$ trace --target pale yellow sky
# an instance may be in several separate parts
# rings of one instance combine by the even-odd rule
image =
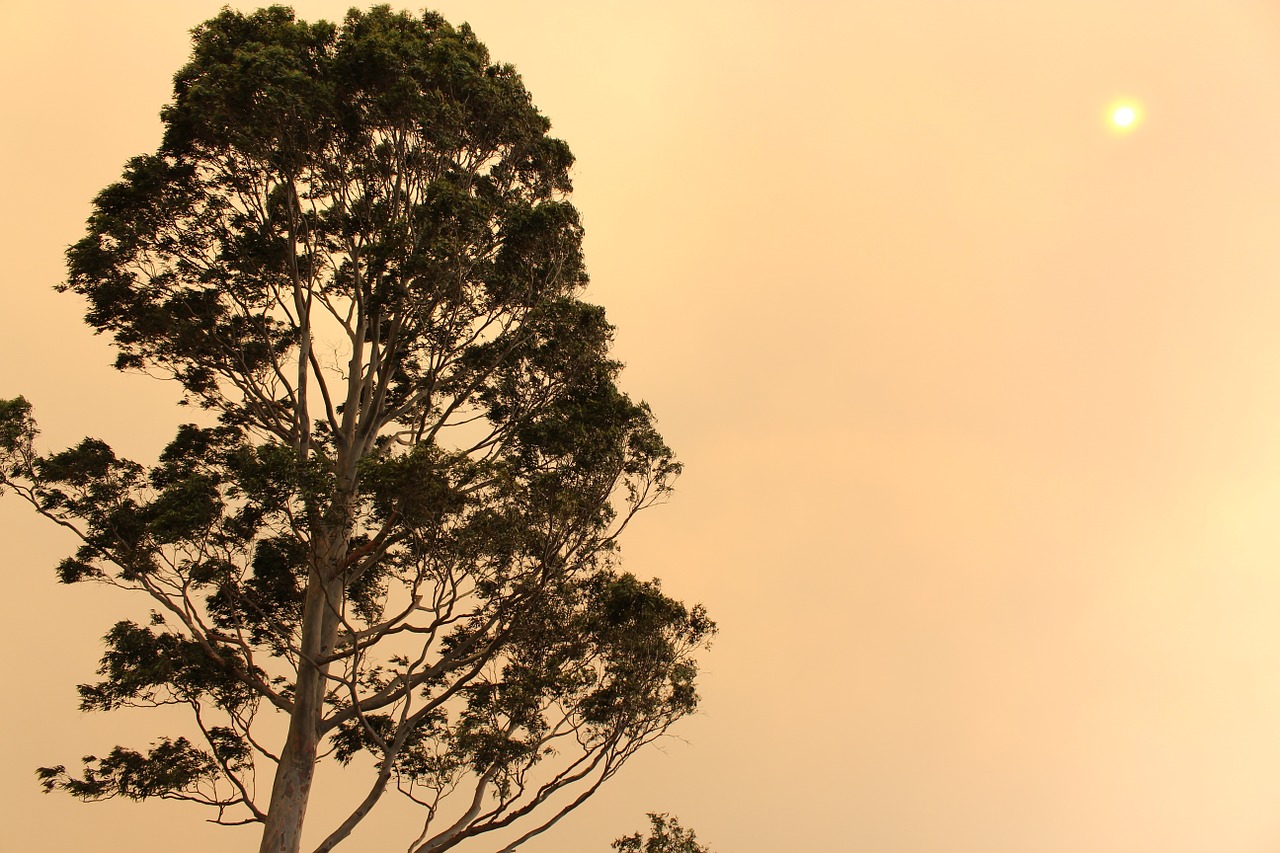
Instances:
[[[557,831],[527,846],[530,853],[601,853],[652,810],[675,812],[719,853],[850,850],[880,853],[1272,853],[1280,848],[1280,216],[1280,6],[1246,0],[755,2],[452,1],[435,4],[453,22],[470,21],[498,60],[516,63],[537,103],[573,148],[595,300],[609,307],[630,392],[648,399],[688,470],[672,503],[638,522],[626,547],[626,567],[710,608],[723,631],[706,664],[703,710]],[[95,433],[133,457],[151,458],[184,416],[165,384],[111,372],[108,348],[82,325],[76,297],[56,294],[64,247],[79,237],[91,197],[133,156],[158,145],[158,112],[188,51],[187,29],[217,12],[217,2],[50,2],[1,8],[0,245],[8,319],[0,340],[0,395],[31,398],[51,449]],[[82,804],[38,793],[32,768],[166,732],[149,715],[79,715],[73,685],[92,678],[101,634],[136,606],[104,589],[57,587],[51,568],[73,546],[10,500],[0,500],[10,603],[0,634],[9,666],[0,717],[0,792],[8,846],[26,851],[92,848],[107,853],[252,849],[255,831],[212,828],[181,804]],[[411,812],[391,807],[352,836],[351,850],[400,849],[409,840]],[[1121,97],[1141,104],[1144,121],[1123,137],[1108,131],[1106,109]],[[300,17],[339,19],[349,2],[296,2]],[[356,795],[335,775],[315,808],[340,807]]]

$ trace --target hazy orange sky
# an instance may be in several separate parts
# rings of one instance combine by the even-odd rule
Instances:
[[[1239,0],[969,0],[597,2],[452,0],[434,5],[453,22],[469,21],[499,61],[516,63],[537,103],[578,156],[575,200],[585,220],[593,299],[609,307],[629,391],[650,401],[687,468],[674,501],[637,522],[625,550],[626,567],[710,608],[722,634],[706,661],[703,709],[557,830],[522,848],[533,853],[601,853],[652,810],[676,813],[719,853],[846,850],[873,853],[1274,853],[1280,849],[1280,132],[1280,4]],[[0,273],[5,289],[0,396],[27,395],[52,450],[94,433],[134,458],[151,459],[184,417],[173,386],[111,371],[108,347],[82,324],[78,298],[51,292],[96,192],[117,177],[126,158],[155,149],[172,74],[188,56],[188,29],[217,12],[218,2],[46,2],[1,7]],[[8,849],[207,853],[256,847],[257,831],[216,828],[183,804],[82,804],[38,793],[33,768],[169,732],[149,714],[80,715],[73,685],[93,678],[101,634],[139,607],[103,588],[56,586],[52,568],[74,546],[12,498],[0,500],[0,538],[9,545],[0,791]],[[347,845],[354,851],[402,849],[412,836],[411,811],[375,813]],[[1123,96],[1143,105],[1143,123],[1124,136],[1107,130],[1106,107]],[[327,776],[315,812],[348,805],[355,791]],[[349,2],[296,2],[299,17],[340,19]]]

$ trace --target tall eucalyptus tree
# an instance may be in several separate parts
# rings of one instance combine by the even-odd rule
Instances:
[[[391,789],[421,803],[425,814],[411,851],[434,853],[486,836],[510,851],[569,812],[697,703],[695,654],[715,631],[701,607],[689,608],[616,567],[616,538],[637,512],[665,498],[681,468],[655,428],[650,410],[619,391],[604,310],[579,299],[585,282],[579,216],[568,200],[572,155],[534,106],[512,66],[494,64],[474,34],[435,15],[353,10],[342,25],[298,21],[290,9],[274,6],[248,15],[226,10],[194,31],[193,57],[178,73],[159,151],[130,160],[121,179],[97,195],[86,236],[70,249],[68,289],[88,299],[87,323],[115,340],[118,367],[175,378],[186,402],[210,412],[203,425],[184,424],[152,467],[120,458],[100,439],[42,456],[26,399],[0,404],[0,484],[81,538],[80,549],[57,568],[62,582],[98,582],[134,591],[153,602],[149,625],[120,620],[106,636],[99,681],[79,687],[85,710],[182,704],[193,712],[188,733],[86,759],[82,769],[41,768],[43,785],[84,799],[157,797],[205,803],[222,823],[261,823],[263,853],[299,852],[315,768],[324,755],[373,765],[366,788],[331,825],[307,830],[317,852],[334,849]],[[264,766],[273,778],[265,803],[255,783]]]

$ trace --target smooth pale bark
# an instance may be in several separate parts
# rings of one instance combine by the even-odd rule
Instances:
[[[329,663],[316,664],[328,657],[334,648],[340,617],[334,606],[341,601],[343,590],[339,571],[347,546],[346,537],[340,534],[326,537],[329,544],[315,559],[304,601],[295,701],[287,736],[274,779],[269,807],[259,853],[300,853],[303,827],[319,750]]]

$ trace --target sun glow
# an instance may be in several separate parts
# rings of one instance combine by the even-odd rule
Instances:
[[[1142,118],[1142,111],[1137,103],[1130,101],[1116,101],[1108,109],[1108,122],[1113,132],[1120,134],[1128,133],[1135,129],[1140,123]]]

